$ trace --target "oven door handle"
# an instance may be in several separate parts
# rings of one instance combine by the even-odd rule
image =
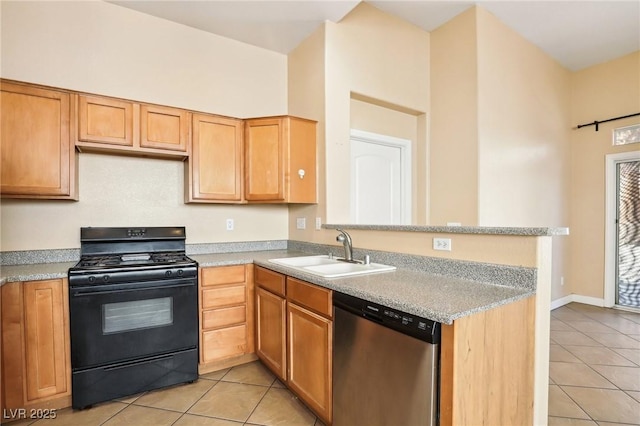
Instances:
[[[135,291],[159,290],[183,287],[193,287],[197,285],[196,280],[188,280],[184,282],[179,282],[173,281],[170,283],[164,283],[161,281],[135,283],[121,284],[105,284],[79,287],[70,289],[70,293],[71,297],[80,297],[87,296],[102,295]]]

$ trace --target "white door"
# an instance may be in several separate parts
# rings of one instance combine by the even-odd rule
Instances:
[[[351,130],[351,221],[356,224],[379,224],[383,225],[402,224],[410,224],[411,218],[411,178],[410,141],[361,131]]]

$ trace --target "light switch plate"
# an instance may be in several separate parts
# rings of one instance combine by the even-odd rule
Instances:
[[[296,225],[297,225],[297,229],[305,229],[306,227],[306,218],[302,217],[304,218],[297,218]]]
[[[322,224],[322,222],[320,217],[316,217],[315,222],[315,229],[317,230],[321,230]]]

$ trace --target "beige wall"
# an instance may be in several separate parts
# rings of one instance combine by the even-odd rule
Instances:
[[[598,133],[593,126],[571,131],[571,217],[571,234],[569,238],[571,257],[571,268],[570,283],[573,293],[595,298],[604,298],[605,214],[605,155],[640,149],[638,144],[619,146],[612,146],[612,130],[616,128],[640,123],[639,116],[628,119],[600,124]],[[571,82],[571,126],[640,112],[640,51],[575,73]]]
[[[2,2],[2,61],[1,76],[5,78],[239,117],[283,114],[287,112],[287,57],[282,55],[100,1],[85,2]],[[80,202],[2,200],[2,250],[15,250],[78,247],[80,226],[153,225],[186,225],[189,243],[204,242],[287,239],[288,213],[286,206],[183,205],[182,162],[103,155],[80,154]],[[228,233],[223,226],[227,217],[236,219],[236,230]],[[253,219],[260,214],[260,222]]]
[[[569,226],[570,159],[570,119],[570,72],[538,48],[520,36],[484,9],[476,7],[478,28],[478,125],[479,129],[478,150],[478,224],[485,226]],[[564,284],[569,267],[568,239],[564,237],[553,238],[551,298],[555,300],[570,293],[569,285]]]
[[[432,130],[430,147],[431,155],[431,225],[443,225],[449,222],[460,222],[466,225],[496,226],[569,226],[569,142],[570,73],[551,58],[482,8],[475,6],[432,32]],[[552,288],[553,299],[567,295],[569,290],[560,284],[569,267],[565,238],[554,238],[554,250]]]
[[[477,44],[476,11],[472,8],[431,32],[431,99],[430,176],[429,180],[430,198],[430,225],[445,225],[449,222],[458,222],[464,225],[471,226],[478,224],[478,117]]]
[[[566,226],[568,222],[569,160],[569,127],[570,73],[556,61],[516,33],[483,8],[476,8],[478,23],[478,57],[479,189],[478,224],[485,226]]]

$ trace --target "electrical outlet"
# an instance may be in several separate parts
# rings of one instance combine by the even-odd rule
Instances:
[[[322,224],[322,222],[320,217],[316,217],[315,222],[315,229],[317,230],[321,230]]]
[[[234,230],[234,219],[227,219],[226,222],[226,229],[227,231],[231,231]]]
[[[296,225],[297,225],[297,229],[301,230],[306,228],[306,218],[302,217],[304,218],[297,218]]]
[[[451,243],[451,239],[447,238],[433,238],[433,250],[451,251],[452,247]]]

